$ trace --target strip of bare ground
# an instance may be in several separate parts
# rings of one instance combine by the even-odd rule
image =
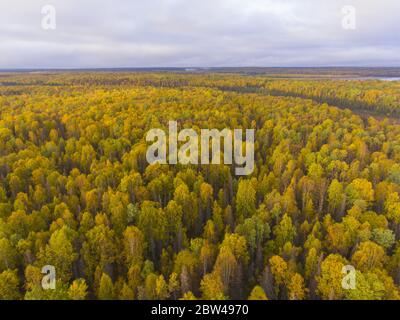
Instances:
[[[267,95],[277,97],[289,97],[307,99],[311,100],[318,103],[326,103],[330,106],[339,108],[340,109],[347,109],[351,111],[355,114],[360,116],[363,120],[367,120],[370,117],[372,117],[379,121],[388,120],[390,124],[400,125],[400,117],[396,115],[390,114],[392,115],[383,114],[379,112],[360,108],[356,108],[344,105],[339,105],[333,104],[327,101],[321,101],[321,99],[316,99],[312,97],[309,97],[296,94],[286,93],[285,94],[267,90],[263,88],[255,87],[218,87],[219,90],[223,91],[241,93],[255,93],[263,95]]]

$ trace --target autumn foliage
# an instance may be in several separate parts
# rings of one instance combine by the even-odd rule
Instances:
[[[0,299],[297,299],[400,299],[400,126],[387,120],[367,119],[328,104],[393,114],[399,113],[399,83],[383,83],[378,81],[306,80],[273,80],[262,76],[106,73],[1,75],[0,95]],[[150,128],[167,128],[169,120],[177,120],[181,128],[256,129],[255,170],[251,176],[237,178],[231,165],[148,165],[145,157],[147,146],[145,135]],[[57,271],[57,290],[44,290],[41,286],[43,265],[54,265]],[[357,271],[357,286],[355,290],[344,290],[341,284],[344,265],[353,265]]]

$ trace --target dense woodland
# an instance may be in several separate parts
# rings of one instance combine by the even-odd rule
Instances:
[[[275,79],[261,76],[212,74],[132,73],[58,73],[52,74],[1,74],[0,80],[0,299],[374,299],[400,299],[400,126],[387,120],[363,119],[348,109],[367,109],[395,116],[400,114],[400,82]],[[145,156],[148,144],[145,140],[146,132],[153,128],[167,128],[169,120],[177,120],[181,128],[239,128],[256,130],[255,169],[251,176],[236,177],[233,166],[217,165],[148,165]],[[57,272],[56,290],[44,290],[41,285],[44,265],[54,265]],[[342,267],[350,264],[356,268],[357,284],[354,290],[342,289]]]

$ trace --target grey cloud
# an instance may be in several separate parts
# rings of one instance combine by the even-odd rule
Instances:
[[[400,25],[398,17],[400,6],[399,0],[325,0],[139,0],[2,0],[0,4],[0,68],[35,68],[50,67],[55,68],[104,67],[199,66],[325,66],[329,65],[400,66]],[[53,31],[41,30],[41,7],[47,4],[53,4],[57,11],[57,29]],[[357,30],[343,30],[341,8],[349,4],[354,5],[357,11]]]

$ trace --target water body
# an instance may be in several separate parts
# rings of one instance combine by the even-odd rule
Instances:
[[[381,78],[377,78],[377,80],[388,81],[400,81],[400,77],[379,77]]]
[[[363,81],[372,80],[389,81],[400,81],[400,77],[354,77],[356,78],[351,77],[349,78],[343,78],[340,80],[359,80]]]

